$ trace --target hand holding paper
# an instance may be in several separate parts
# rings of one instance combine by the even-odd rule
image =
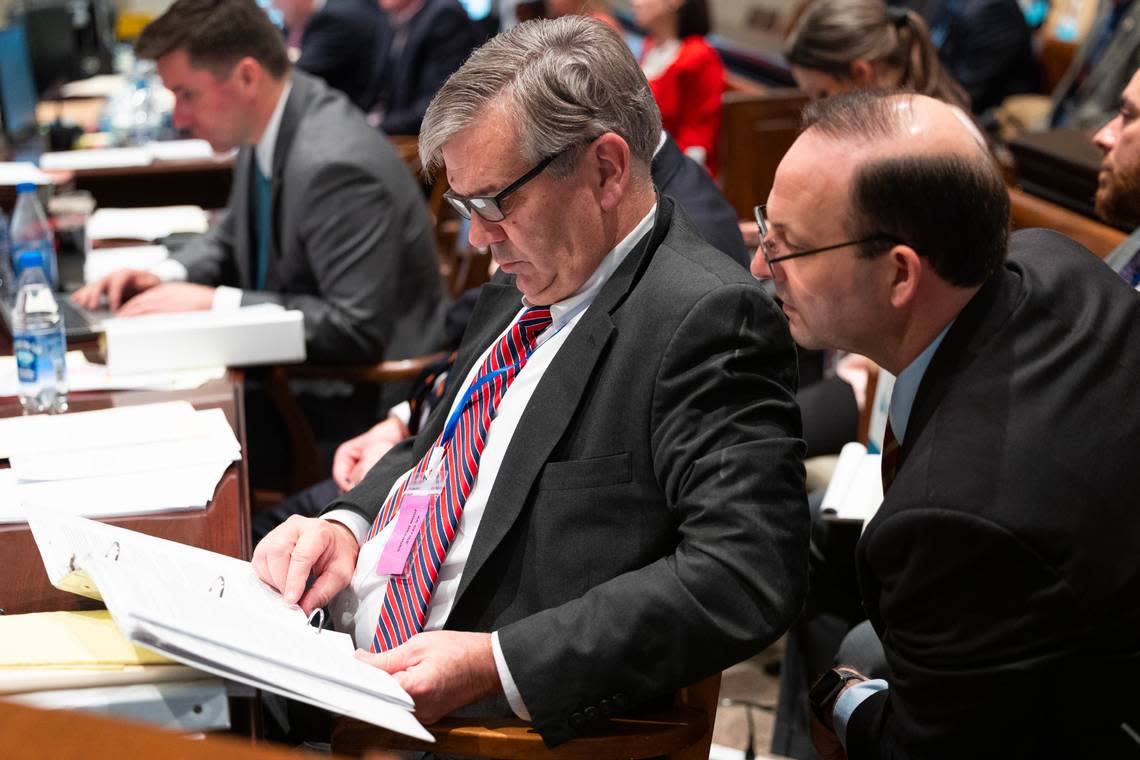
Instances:
[[[313,610],[324,606],[350,582],[355,568],[359,545],[354,535],[343,525],[334,521],[302,517],[294,515],[267,535],[257,546],[252,561],[253,570],[261,580],[280,591],[286,603],[297,604],[308,614]],[[305,585],[311,573],[317,577],[306,592]]]

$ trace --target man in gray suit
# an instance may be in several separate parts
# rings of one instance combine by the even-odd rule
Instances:
[[[136,48],[140,57],[155,59],[165,85],[176,94],[175,125],[209,141],[216,152],[238,148],[229,204],[217,226],[153,271],[122,270],[91,284],[75,294],[77,302],[93,307],[105,293],[111,308],[123,315],[215,308],[270,302],[303,312],[308,359],[325,363],[360,363],[427,352],[437,338],[443,295],[430,219],[415,179],[387,142],[342,95],[315,78],[290,68],[281,37],[253,0],[178,0],[140,35]]]
[[[1123,228],[1134,227],[1134,232],[1105,258],[1106,263],[1123,276],[1133,286],[1140,284],[1140,71],[1136,71],[1121,95],[1118,113],[1095,134],[1094,142],[1105,154],[1099,175],[1099,184],[1095,199],[1097,215],[1109,223]]]
[[[774,302],[741,267],[697,235],[683,210],[653,189],[650,164],[660,137],[660,116],[641,69],[619,37],[595,21],[575,16],[514,26],[483,46],[445,83],[425,115],[419,143],[424,166],[448,172],[450,204],[471,221],[471,243],[489,247],[501,270],[484,288],[456,356],[450,386],[417,435],[396,445],[353,490],[336,500],[320,519],[293,517],[260,542],[252,564],[261,578],[308,611],[334,600],[333,618],[353,633],[365,661],[392,674],[416,701],[417,717],[428,723],[462,706],[508,710],[530,721],[551,747],[587,731],[594,720],[669,699],[674,691],[756,653],[786,630],[806,596],[808,528],[793,342]]]

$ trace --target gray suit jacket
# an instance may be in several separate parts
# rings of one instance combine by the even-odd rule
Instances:
[[[593,719],[628,710],[738,662],[772,642],[791,624],[806,595],[809,519],[804,489],[799,417],[793,398],[796,376],[794,348],[782,313],[741,266],[702,240],[669,198],[662,196],[654,230],[631,252],[594,300],[547,369],[515,430],[469,555],[446,628],[498,632],[504,656],[537,729],[551,746],[583,732]],[[383,458],[359,486],[328,507],[352,509],[372,520],[394,480],[423,456],[438,436],[461,383],[454,383],[417,438],[405,441]],[[520,296],[511,278],[501,274],[483,289],[451,374],[461,379],[519,310]]]
[[[1115,114],[1119,106],[1121,93],[1140,64],[1140,4],[1135,2],[1120,21],[1104,53],[1091,69],[1082,83],[1074,90],[1076,78],[1091,56],[1096,42],[1096,30],[1100,28],[1111,11],[1113,4],[1111,0],[1101,0],[1093,30],[1081,46],[1054,92],[1049,124],[1054,127],[1099,128]]]
[[[444,299],[431,222],[416,181],[384,137],[366,124],[363,115],[340,94],[312,76],[295,69],[274,152],[271,187],[273,208],[269,271],[265,291],[254,291],[254,148],[244,145],[237,154],[230,200],[219,225],[175,255],[187,268],[191,282],[243,288],[243,305],[270,302],[303,312],[308,359],[326,363],[362,363],[421,354],[434,348],[440,335]]]

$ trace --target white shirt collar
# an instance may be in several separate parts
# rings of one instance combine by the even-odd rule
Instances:
[[[272,115],[260,139],[255,147],[255,156],[260,170],[267,179],[272,179],[272,173],[273,161],[276,144],[284,109],[292,88],[292,82],[290,77],[286,82]]]
[[[589,305],[603,286],[637,244],[652,228],[657,208],[656,201],[648,212],[625,238],[620,241],[603,259],[593,273],[573,295],[550,306],[553,328],[558,329]],[[530,306],[524,296],[523,301],[524,306]]]

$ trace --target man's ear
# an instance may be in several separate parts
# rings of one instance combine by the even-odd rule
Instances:
[[[897,244],[887,254],[890,264],[892,278],[890,286],[890,297],[891,305],[897,309],[906,308],[912,305],[916,298],[922,277],[924,273],[921,257],[913,248],[904,244]]]
[[[870,61],[863,59],[855,59],[849,65],[849,77],[853,83],[862,88],[873,88],[876,84],[876,78],[874,66]]]
[[[631,153],[628,145],[624,139],[615,133],[607,132],[593,142],[589,149],[594,160],[596,189],[603,210],[609,211],[616,207],[625,194],[630,182],[631,160]]]
[[[261,78],[265,76],[265,72],[261,65],[256,59],[247,56],[240,59],[234,68],[232,75],[242,91],[248,93],[260,86]]]

